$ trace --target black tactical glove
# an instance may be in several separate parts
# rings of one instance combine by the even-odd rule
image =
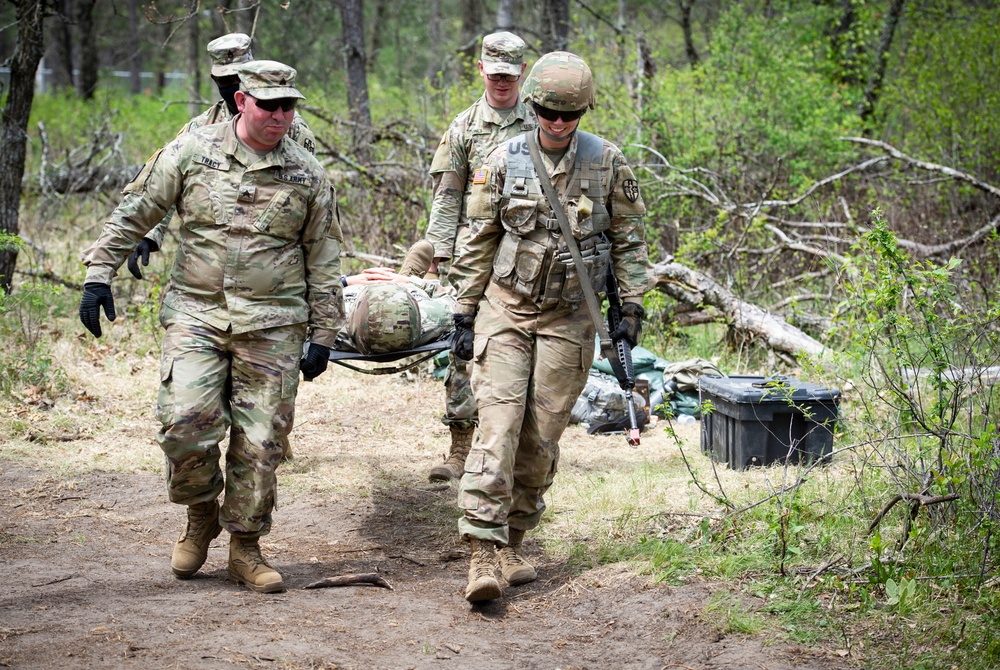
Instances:
[[[143,238],[130,255],[127,261],[127,267],[131,274],[137,279],[142,279],[143,277],[139,264],[140,257],[143,266],[148,266],[150,253],[156,253],[159,249],[159,245],[153,240],[149,238]]]
[[[84,284],[84,290],[79,309],[79,314],[81,322],[94,336],[99,338],[102,334],[99,316],[99,308],[103,306],[105,315],[109,321],[113,321],[117,318],[112,293],[109,285],[95,282],[89,282]]]
[[[645,314],[642,305],[635,303],[624,303],[621,308],[622,318],[617,327],[610,335],[612,340],[618,340],[623,338],[628,342],[631,347],[636,347],[641,336],[642,323],[641,322]]]
[[[328,366],[330,350],[327,346],[314,343],[310,343],[308,350],[300,363],[300,370],[302,371],[304,380],[308,382],[325,372]]]
[[[451,347],[451,351],[458,359],[466,361],[472,360],[474,353],[473,343],[474,339],[473,327],[474,325],[474,316],[467,314],[456,314],[453,314],[453,321],[455,328],[455,332]]]

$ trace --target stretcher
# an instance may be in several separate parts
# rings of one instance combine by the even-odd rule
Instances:
[[[392,374],[408,370],[432,358],[442,351],[450,349],[452,340],[453,332],[449,332],[443,337],[428,343],[406,350],[366,355],[356,351],[349,351],[330,349],[329,361],[349,369],[366,374],[378,375],[383,374]],[[372,366],[354,364],[361,361],[376,364]],[[398,365],[387,365],[398,361],[404,361]]]

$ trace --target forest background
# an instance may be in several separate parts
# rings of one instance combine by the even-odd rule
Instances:
[[[717,506],[681,539],[640,532],[615,540],[587,560],[638,560],[666,580],[695,568],[746,581],[775,604],[767,614],[808,632],[841,616],[895,627],[894,645],[864,659],[893,668],[902,657],[927,667],[992,667],[1000,653],[996,635],[1000,448],[994,390],[1000,347],[997,339],[1000,202],[1000,4],[985,0],[746,0],[484,2],[480,0],[330,2],[22,0],[0,4],[3,124],[0,146],[0,396],[13,417],[20,405],[55,407],[75,386],[60,363],[60,340],[80,331],[74,315],[83,277],[79,250],[95,238],[121,187],[150,153],[217,97],[204,47],[211,38],[236,30],[254,35],[254,55],[295,65],[307,100],[300,110],[318,138],[317,154],[338,189],[348,271],[373,262],[393,262],[424,231],[430,199],[429,161],[447,123],[482,92],[474,67],[482,34],[505,28],[529,42],[529,63],[548,50],[567,49],[584,56],[596,74],[598,105],[581,124],[620,145],[640,177],[658,286],[645,298],[649,320],[643,345],[671,358],[710,357],[727,373],[795,374],[844,391],[832,468],[788,463],[753,487],[740,487],[689,461],[690,479]],[[157,349],[156,305],[176,239],[170,238],[144,282],[116,281],[116,302],[132,322],[133,347]],[[30,427],[9,420],[9,441],[24,444]],[[82,337],[72,343],[78,355],[97,344]]]

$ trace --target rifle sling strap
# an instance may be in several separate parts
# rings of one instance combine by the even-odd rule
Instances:
[[[566,213],[549,178],[542,159],[534,132],[528,132],[527,143],[536,174],[555,217],[558,221],[563,239],[573,259],[574,263],[591,317],[595,325],[600,341],[600,348],[604,356],[610,360],[617,358],[611,339],[603,318],[600,303],[589,280],[589,274],[584,265],[582,257],[568,221]]]

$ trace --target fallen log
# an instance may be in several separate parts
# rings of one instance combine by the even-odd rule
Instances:
[[[675,262],[654,264],[656,287],[684,305],[700,309],[712,307],[718,310],[722,318],[733,330],[756,336],[774,350],[791,355],[805,354],[819,358],[830,354],[827,347],[780,317],[741,299],[706,274]]]

